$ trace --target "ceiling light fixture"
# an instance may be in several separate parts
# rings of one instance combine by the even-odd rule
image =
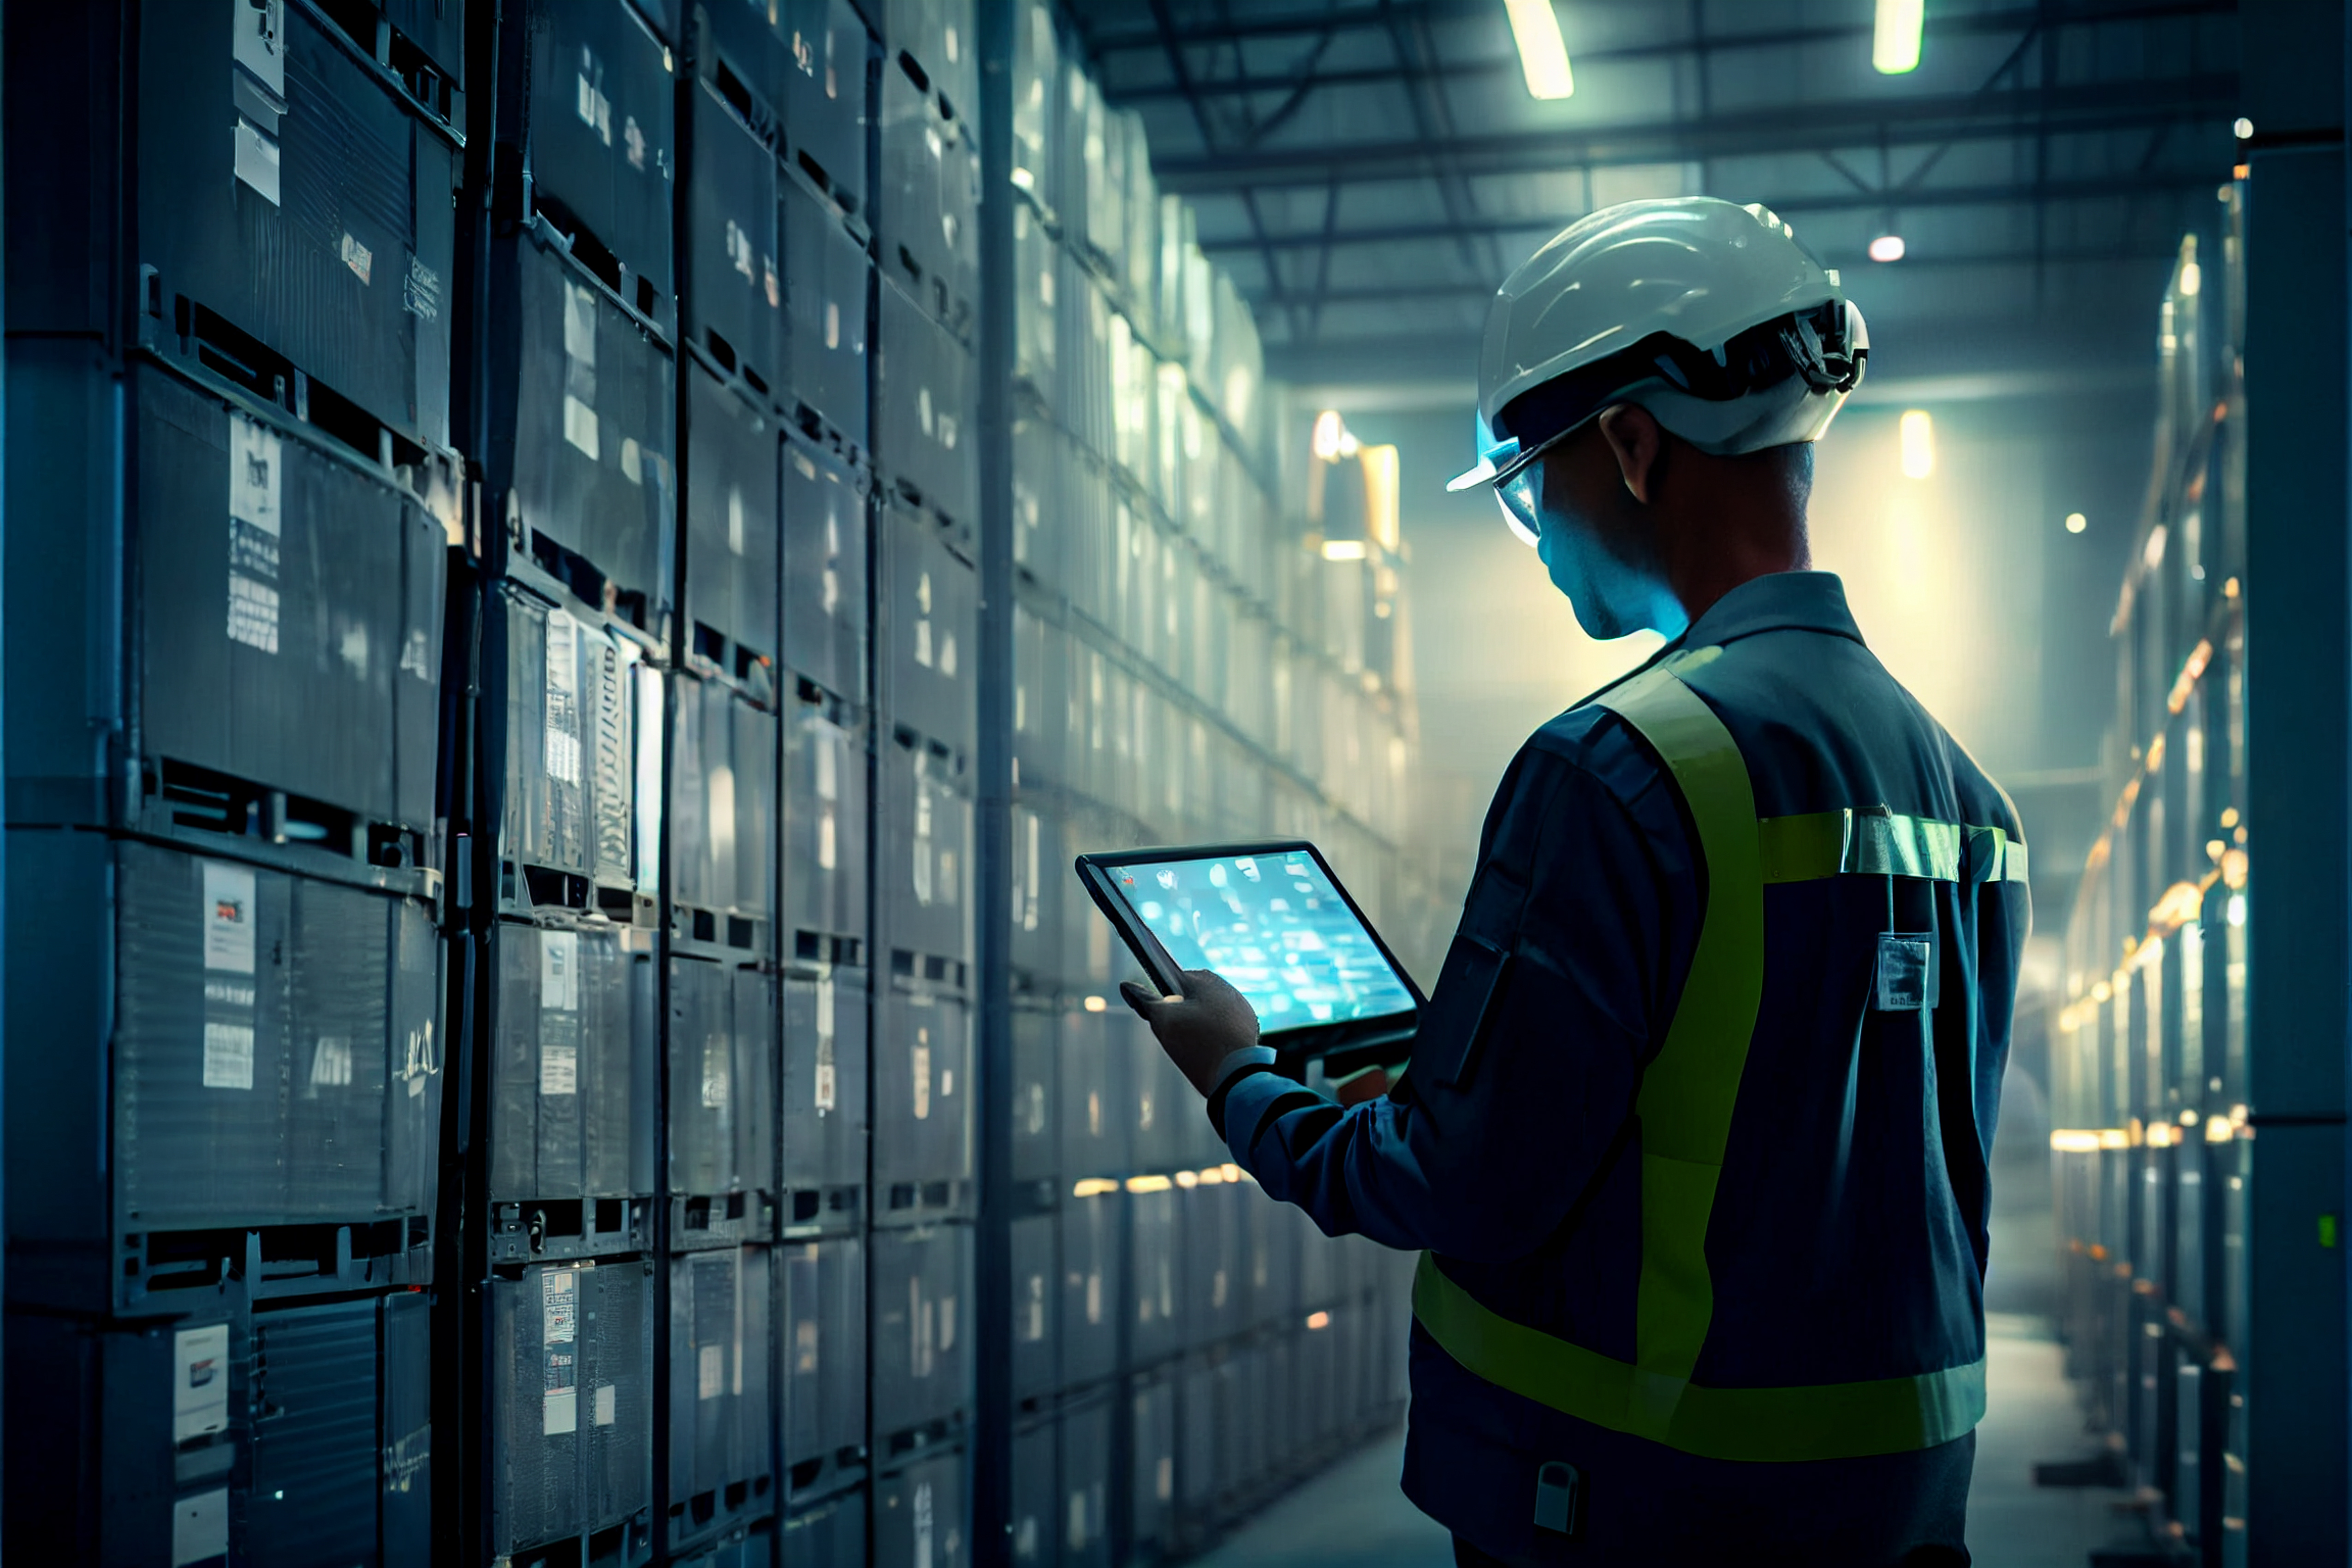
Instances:
[[[1926,410],[1913,409],[1902,413],[1898,426],[1901,471],[1906,479],[1923,479],[1932,476],[1935,467],[1934,434],[1931,416]]]
[[[2063,524],[2066,531],[2071,534],[2081,534],[2087,529],[2087,519],[2084,513],[2078,511],[2067,514]]]
[[[2251,140],[2254,132],[2253,122],[2249,118],[2240,117],[2234,121],[2232,129],[2235,137],[2240,142]]]
[[[1906,244],[1901,236],[1894,234],[1885,234],[1873,239],[1868,247],[1868,255],[1874,262],[1889,263],[1901,260],[1906,253]]]
[[[1523,68],[1527,88],[1532,98],[1547,100],[1572,97],[1574,86],[1570,60],[1552,0],[1505,0],[1506,11]]]
[[[1881,74],[1902,74],[1915,69],[1920,62],[1925,0],[1876,0],[1872,64]]]

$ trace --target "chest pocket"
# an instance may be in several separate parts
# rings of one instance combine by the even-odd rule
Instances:
[[[1460,931],[1452,942],[1434,991],[1421,1017],[1412,1057],[1412,1074],[1416,1081],[1462,1088],[1467,1086],[1512,954],[1486,938]]]

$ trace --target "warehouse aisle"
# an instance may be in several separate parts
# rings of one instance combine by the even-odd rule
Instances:
[[[2032,1467],[2041,1461],[2088,1457],[2093,1450],[2078,1408],[2060,1375],[2060,1353],[2046,1319],[1998,1312],[1989,1317],[1990,1409],[1979,1434],[1979,1455],[1970,1505],[1969,1542],[1974,1558],[1987,1568],[2084,1568],[2092,1550],[2129,1540],[2134,1516],[2117,1510],[2126,1494],[2100,1489],[2055,1489],[2034,1487]],[[1199,1568],[1440,1568],[1452,1562],[1449,1537],[1403,1499],[1396,1487],[1400,1431],[1385,1436],[1295,1490],[1201,1561]]]

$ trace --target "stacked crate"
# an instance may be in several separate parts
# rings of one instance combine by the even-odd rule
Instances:
[[[13,1061],[8,1300],[11,1539],[90,1562],[286,1561],[294,1546],[353,1563],[415,1561],[430,1547],[431,1342],[444,1063],[441,833],[436,813],[446,542],[459,518],[449,421],[452,212],[464,64],[449,30],[411,34],[363,6],[321,14],[160,7],[128,35],[107,7],[69,8],[16,24],[12,101],[32,102],[35,56],[107,62],[72,100],[47,100],[79,153],[68,169],[10,137],[10,195],[50,240],[9,270],[10,506],[44,525],[8,531],[8,857],[11,931]]]
[[[1014,1554],[1022,1563],[1126,1563],[1181,1555],[1397,1411],[1402,1395],[1403,1277],[1395,1256],[1357,1240],[1328,1241],[1297,1211],[1266,1203],[1229,1160],[1191,1090],[1112,990],[1131,964],[1068,871],[1074,853],[1157,843],[1310,837],[1408,952],[1436,910],[1403,857],[1411,699],[1365,619],[1387,626],[1402,598],[1395,533],[1368,537],[1363,488],[1335,479],[1328,522],[1307,518],[1307,463],[1363,477],[1358,452],[1309,456],[1310,413],[1295,416],[1267,384],[1249,312],[1191,239],[1190,209],[1156,193],[1139,119],[1110,109],[1045,4],[1018,7],[1013,89],[1014,226],[1013,900]]]
[[[2109,745],[2115,788],[2112,818],[2090,854],[2065,936],[2065,996],[2053,1047],[2053,1149],[2068,1370],[2126,1479],[2159,1505],[2177,1539],[2208,1563],[2244,1561],[2248,1448],[2243,1371],[2252,1352],[2249,1300],[2251,1188],[2257,1168],[2247,1037],[2249,889],[2245,632],[2245,407],[2242,383],[2243,185],[2224,186],[2221,243],[2186,238],[2161,307],[2161,395],[2151,496],[2112,624],[2118,652],[2118,731]]]

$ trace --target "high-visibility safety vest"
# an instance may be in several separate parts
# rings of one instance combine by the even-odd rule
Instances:
[[[1681,679],[1722,654],[1718,647],[1680,653],[1596,699],[1638,731],[1666,766],[1686,806],[1704,866],[1705,905],[1696,946],[1664,1043],[1647,1068],[1636,1100],[1641,1151],[1641,1259],[1635,1305],[1635,1359],[1630,1363],[1493,1313],[1423,1255],[1412,1291],[1416,1320],[1453,1359],[1484,1380],[1585,1421],[1706,1458],[1754,1461],[1807,1461],[1900,1452],[1937,1446],[1972,1430],[1986,1408],[1983,1360],[1907,1376],[1816,1385],[1715,1387],[1692,1381],[1716,1307],[1705,1242],[1765,979],[1765,885],[1850,875],[1974,882],[2026,879],[2026,847],[2000,829],[1853,809],[1759,819],[1748,764],[1722,720]]]

